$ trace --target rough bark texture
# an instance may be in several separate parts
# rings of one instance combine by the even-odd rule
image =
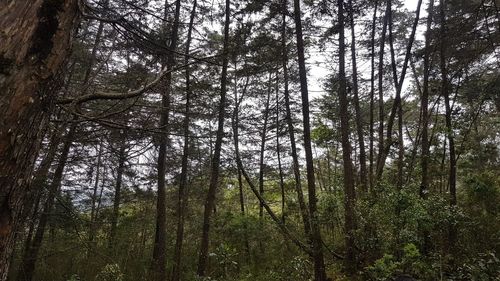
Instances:
[[[19,273],[18,280],[27,281],[33,280],[33,276],[35,271],[37,258],[43,241],[45,231],[55,200],[60,188],[63,177],[64,170],[73,141],[77,124],[78,123],[73,123],[66,136],[56,169],[51,183],[48,188],[48,192],[46,200],[43,206],[43,210],[40,217],[39,223],[32,242],[27,250],[22,262],[21,269]]]
[[[204,213],[202,233],[201,244],[197,272],[198,276],[205,276],[208,258],[210,222],[211,214],[215,204],[215,198],[216,192],[219,182],[219,177],[220,157],[224,132],[224,124],[225,116],[227,79],[228,59],[229,37],[230,9],[230,0],[225,0],[225,14],[224,37],[222,60],[221,87],[218,117],[218,125],[213,157],[212,156],[210,183],[204,207]]]
[[[316,189],[313,158],[312,151],[310,129],[309,106],[307,75],[305,61],[304,40],[303,42],[301,15],[300,2],[299,0],[294,0],[294,15],[296,35],[300,83],[300,87],[302,103],[303,127],[304,148],[306,161],[306,166],[309,203],[309,211],[311,230],[311,242],[314,266],[314,275],[315,281],[326,281],[326,276],[324,258],[322,248],[322,243],[321,234],[317,218],[317,204]]]
[[[13,245],[14,231],[18,223],[23,219],[19,217],[28,188],[32,168],[39,146],[41,134],[47,124],[47,117],[52,108],[55,89],[48,89],[51,78],[55,76],[67,57],[74,25],[77,20],[77,0],[52,0],[10,1],[0,2],[0,151],[0,281],[6,280],[8,272],[9,260]]]

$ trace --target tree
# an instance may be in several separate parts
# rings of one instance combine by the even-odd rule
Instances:
[[[225,0],[225,7],[224,39],[222,54],[222,71],[220,81],[220,98],[218,112],[218,124],[214,152],[211,163],[210,182],[204,208],[203,224],[201,242],[197,271],[198,276],[205,276],[208,256],[210,221],[211,214],[215,203],[215,197],[218,184],[219,186],[220,160],[221,148],[224,135],[224,124],[225,114],[227,82],[228,55],[229,35],[230,13],[230,0]]]
[[[23,218],[19,217],[25,197],[28,190],[34,158],[38,151],[41,134],[47,123],[46,112],[43,108],[52,108],[56,85],[50,83],[51,79],[55,76],[65,61],[73,29],[78,20],[77,11],[77,0],[58,2],[40,0],[33,2],[6,1],[0,4],[0,26],[2,30],[0,51],[1,71],[2,78],[0,84],[2,91],[0,106],[1,111],[0,148],[0,188],[0,280],[6,280],[10,257],[14,243],[15,230],[22,224]]]
[[[302,107],[304,138],[304,147],[306,159],[307,184],[308,188],[309,206],[309,211],[311,230],[310,238],[314,264],[314,275],[316,281],[322,281],[326,280],[325,266],[322,245],[321,233],[319,227],[317,217],[317,204],[315,180],[311,142],[309,112],[309,103],[307,83],[307,76],[305,62],[301,15],[300,2],[299,0],[294,0],[294,16],[296,35],[297,50],[299,69],[300,83],[300,87],[302,103]]]

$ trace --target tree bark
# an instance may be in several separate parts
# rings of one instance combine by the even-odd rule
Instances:
[[[260,153],[259,164],[259,191],[262,197],[264,194],[264,159],[267,130],[269,111],[270,99],[272,87],[271,86],[271,74],[269,73],[267,94],[266,99],[263,115],[263,125],[261,133]],[[261,203],[259,206],[259,218],[263,219],[263,206]]]
[[[375,186],[378,182],[378,172],[380,168],[381,164],[381,159],[384,152],[384,96],[383,82],[384,70],[384,52],[386,35],[388,19],[388,15],[389,11],[387,7],[391,4],[388,0],[383,20],[383,27],[381,36],[379,53],[378,74],[378,98],[379,116],[378,139],[378,150],[376,166],[376,178],[374,184]]]
[[[374,184],[373,165],[374,167],[374,105],[375,83],[375,38],[376,24],[377,16],[378,0],[375,3],[375,5],[372,22],[371,40],[370,44],[371,52],[371,64],[370,99],[370,119],[369,132],[370,136],[369,143],[369,179],[370,189],[372,189]]]
[[[281,193],[281,205],[282,221],[284,225],[285,223],[286,216],[285,211],[285,199],[286,197],[285,192],[284,175],[282,167],[281,155],[280,134],[280,109],[279,96],[279,92],[278,73],[276,76],[276,121],[275,119],[276,125],[276,147],[278,166],[279,181],[279,185]]]
[[[416,13],[410,36],[406,48],[406,52],[400,78],[397,78],[396,68],[392,40],[392,32],[390,32],[391,44],[391,59],[392,63],[393,77],[396,87],[396,93],[389,117],[387,125],[385,146],[379,155],[377,166],[377,182],[381,179],[386,160],[393,142],[392,135],[393,131],[392,131],[396,114],[398,114],[402,122],[402,108],[401,93],[408,65],[411,55],[411,51],[415,37],[416,31],[420,17],[420,11],[422,0],[419,0],[415,14]],[[388,0],[386,15],[388,15],[388,20],[391,31],[392,29],[391,0]],[[401,178],[400,184],[402,184],[402,158],[399,162],[398,174],[401,174]],[[401,157],[401,152],[404,148],[402,143],[400,143],[400,148],[399,157]],[[402,123],[398,126],[402,127]]]
[[[166,280],[166,193],[166,156],[168,141],[168,136],[164,133],[160,133],[160,139],[157,166],[157,181],[158,185],[157,200],[155,240],[153,250],[153,257],[151,266],[152,272],[152,279],[156,281],[162,281]],[[175,51],[177,47],[178,33],[180,12],[181,0],[175,1],[175,11],[173,23],[170,35],[171,40],[169,46],[170,52],[167,53],[165,64],[168,71],[165,78],[164,90],[162,94],[162,107],[159,126],[161,130],[168,131],[169,121],[170,100],[172,77],[171,71],[175,66]],[[168,4],[165,0],[165,14],[167,14]]]
[[[428,165],[429,159],[429,138],[428,134],[429,118],[428,106],[429,100],[429,78],[430,56],[430,35],[433,13],[433,8],[434,0],[429,0],[428,13],[426,25],[424,58],[423,67],[423,85],[421,101],[422,115],[421,158],[421,173],[420,198],[426,198],[427,196],[429,185]]]
[[[211,214],[215,204],[215,198],[216,192],[219,182],[219,178],[220,158],[222,143],[224,135],[224,126],[226,102],[228,58],[229,38],[230,10],[230,0],[226,0],[225,5],[224,43],[223,44],[222,61],[221,88],[218,112],[218,126],[216,136],[216,140],[214,148],[214,153],[212,158],[210,182],[206,200],[204,207],[204,213],[202,235],[197,272],[198,276],[205,276],[206,272],[208,257],[210,222]]]
[[[125,134],[122,132],[120,132],[119,137],[120,137],[120,141],[118,155],[118,164],[114,195],[113,204],[113,209],[111,217],[111,224],[109,240],[109,246],[112,250],[116,243],[115,239],[116,239],[117,226],[119,217],[119,210],[121,202],[121,193],[123,180],[123,176],[125,168],[125,164],[127,156],[126,153],[126,149]]]
[[[308,187],[309,207],[309,211],[311,230],[311,243],[313,255],[314,267],[314,275],[315,281],[326,281],[326,276],[321,235],[317,217],[317,204],[316,189],[313,157],[312,153],[310,129],[309,110],[309,103],[307,77],[304,46],[302,31],[300,0],[294,0],[294,15],[296,34],[297,47],[299,70],[300,89],[301,93],[302,105],[304,146],[306,162],[307,183]]]
[[[352,0],[348,1],[350,12],[351,38],[351,48],[352,70],[354,101],[356,126],[358,138],[359,148],[360,175],[361,190],[366,192],[368,185],[368,174],[366,164],[366,155],[364,138],[363,127],[363,123],[361,113],[359,97],[358,80],[358,75],[356,53],[356,38],[355,33],[354,12],[353,7]]]
[[[346,85],[345,62],[344,6],[344,0],[338,0],[339,39],[339,102],[340,110],[341,132],[341,136],[343,163],[343,176],[345,199],[344,203],[345,207],[345,232],[346,254],[345,263],[347,271],[352,274],[356,272],[356,259],[354,233],[355,229],[355,215],[354,211],[355,203],[355,197],[354,176],[351,155],[351,145],[349,141],[349,122],[348,101]]]
[[[93,190],[91,197],[91,209],[89,227],[89,235],[88,240],[89,242],[93,242],[94,240],[95,224],[97,209],[96,203],[97,203],[99,185],[101,174],[102,159],[103,149],[103,141],[101,138],[99,141],[99,147],[98,151],[96,169],[96,173],[94,185]]]
[[[441,22],[440,31],[440,58],[441,80],[441,92],[445,102],[445,118],[446,132],[448,140],[449,158],[449,169],[448,182],[450,195],[449,200],[450,206],[455,207],[457,204],[456,189],[456,161],[455,140],[454,138],[452,120],[452,110],[450,100],[450,82],[448,78],[448,71],[446,63],[446,46],[448,38],[447,36],[446,17],[446,0],[440,0],[440,18]],[[450,252],[453,252],[457,236],[456,226],[450,223],[449,228],[448,247]]]
[[[250,76],[246,76],[245,83],[241,95],[238,99],[237,83],[236,76],[234,77],[235,83],[234,100],[235,104],[232,119],[233,134],[235,148],[239,146],[239,107],[246,93],[250,79],[249,80]],[[238,181],[239,197],[240,208],[240,212],[243,217],[246,215],[245,208],[242,173],[237,164]],[[250,247],[249,243],[248,234],[246,230],[244,232],[244,239],[245,251],[247,256],[247,260],[250,259]],[[242,226],[246,229],[246,223]],[[235,68],[236,70],[236,63]]]
[[[9,261],[14,243],[14,232],[24,219],[20,215],[28,188],[35,159],[40,146],[41,136],[47,124],[49,114],[53,108],[55,93],[58,86],[49,83],[66,60],[75,24],[78,20],[76,0],[59,1],[38,0],[34,1],[2,1],[0,7],[0,54],[0,133],[0,281],[6,280],[9,266]]]
[[[190,69],[188,66],[185,70],[185,85],[186,89],[185,114],[183,127],[184,141],[183,154],[181,162],[181,170],[178,194],[177,211],[177,224],[176,241],[174,251],[174,261],[173,263],[171,281],[180,281],[182,262],[182,247],[184,235],[184,230],[185,216],[188,200],[187,192],[188,184],[188,177],[189,145],[190,138],[189,134],[191,98],[192,94],[191,91],[191,78]],[[194,0],[189,22],[188,29],[184,62],[186,66],[189,62],[189,55],[194,21],[198,1]]]
[[[310,238],[310,222],[308,208],[303,195],[300,173],[300,169],[297,150],[296,146],[295,133],[292,117],[290,101],[289,86],[288,61],[288,50],[286,40],[286,16],[288,9],[287,0],[283,0],[282,25],[281,43],[282,49],[282,62],[284,82],[284,94],[287,126],[290,142],[294,177],[295,183],[294,187],[296,192],[304,228],[304,232],[306,237]]]
[[[76,129],[78,123],[74,122],[69,129],[68,133],[66,134],[64,143],[52,181],[48,189],[47,197],[43,207],[39,222],[32,242],[30,245],[29,249],[26,250],[26,254],[23,258],[17,280],[27,281],[31,281],[35,272],[36,262],[43,240],[45,231],[50,215],[52,211],[55,199],[60,189],[63,178],[63,174],[67,161],[70,149],[72,145]]]

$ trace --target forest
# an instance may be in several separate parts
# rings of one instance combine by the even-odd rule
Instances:
[[[496,0],[61,0],[1,0],[0,5],[0,281],[369,281],[500,280],[500,2]]]

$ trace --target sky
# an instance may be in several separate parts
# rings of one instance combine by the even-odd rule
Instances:
[[[308,74],[308,86],[311,99],[318,98],[325,92],[322,86],[323,85],[323,81],[328,75],[332,73],[332,68],[336,69],[337,65],[331,63],[332,57],[336,54],[327,52],[322,52],[319,50],[313,49],[308,51],[310,55],[307,61],[308,66],[310,70]],[[358,53],[357,58],[357,63],[359,75],[364,78],[368,79],[370,74],[370,59],[363,59]],[[403,0],[404,7],[410,11],[415,11],[419,0]],[[420,15],[421,21],[426,15],[426,9],[428,2],[427,0],[423,0]],[[418,29],[417,36],[417,40],[423,39],[423,31]],[[350,67],[350,54],[346,53],[346,61],[347,67]],[[350,45],[350,34],[346,32],[346,43]],[[407,85],[403,85],[403,94],[408,86],[408,83],[404,83]],[[420,24],[420,28],[421,30],[424,26]],[[373,15],[369,15],[370,19]],[[349,50],[349,46],[347,46],[347,50]],[[371,10],[368,14],[372,13]]]

